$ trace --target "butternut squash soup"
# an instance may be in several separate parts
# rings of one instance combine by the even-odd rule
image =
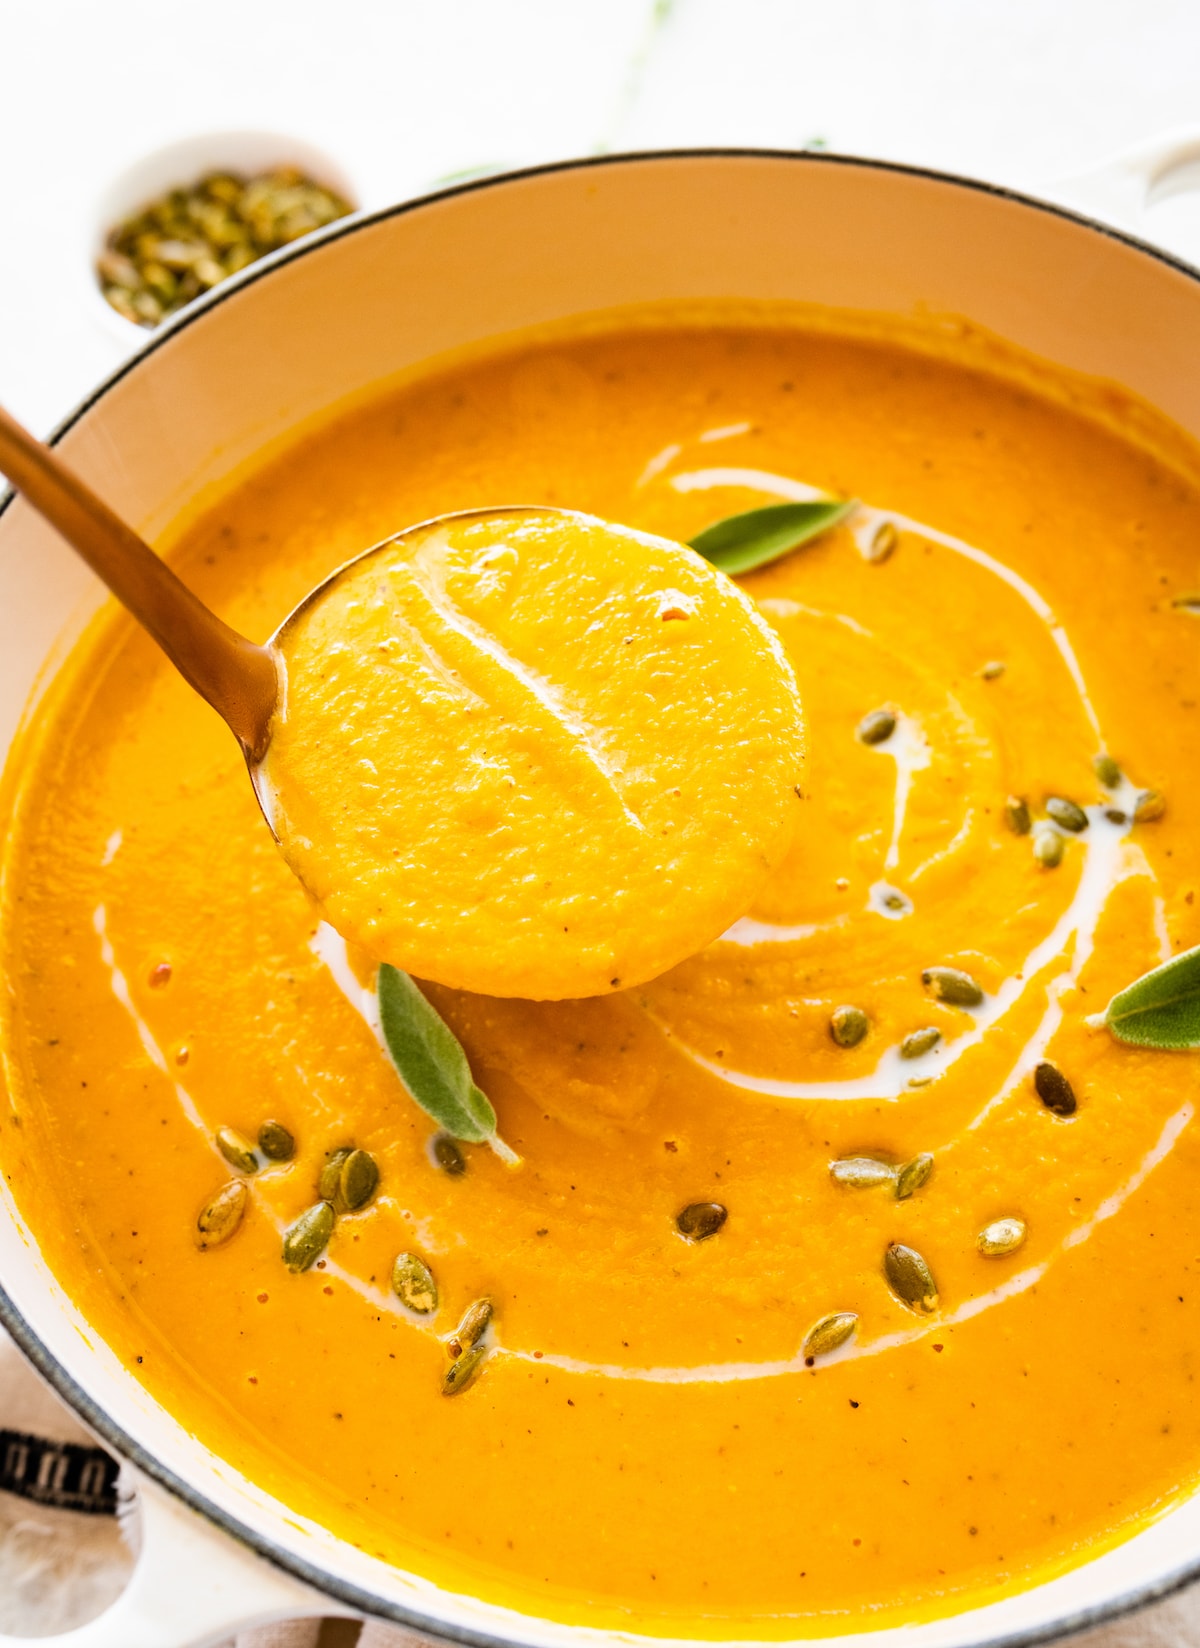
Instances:
[[[264,637],[303,594],[362,546],[438,513],[509,502],[566,507],[681,543],[765,505],[853,498],[843,519],[737,580],[792,662],[808,730],[792,846],[756,896],[706,949],[646,984],[577,1000],[522,1000],[546,957],[482,917],[474,942],[511,945],[513,991],[485,997],[375,967],[314,911],[264,828],[229,733],[121,612],[102,614],[43,699],[10,771],[2,914],[6,1107],[0,1153],[7,1184],[59,1278],[146,1388],[209,1444],[291,1507],[391,1563],[525,1612],[649,1634],[788,1639],[942,1614],[1046,1578],[1119,1539],[1192,1488],[1200,1472],[1200,1071],[1195,1054],[1131,1045],[1100,1019],[1116,991],[1199,943],[1200,460],[1118,390],[1071,381],[960,330],[917,332],[733,310],[636,316],[515,341],[393,384],[271,454],[179,526],[166,550],[196,591],[242,632]],[[737,750],[720,672],[664,738]],[[397,819],[423,816],[435,735],[425,728],[388,801]],[[567,662],[622,690],[619,625]],[[621,830],[598,806],[586,871],[600,890]],[[610,568],[581,552],[575,636]],[[500,801],[480,789],[479,886]],[[631,740],[654,724],[623,699]]]
[[[359,557],[301,606],[275,638],[282,692],[256,785],[287,860],[337,931],[383,961],[460,989],[540,1000],[603,994],[645,982],[698,951],[739,917],[787,852],[797,815],[803,739],[797,684],[779,639],[740,588],[699,555],[659,538],[570,512],[518,509],[482,512],[422,526]]]

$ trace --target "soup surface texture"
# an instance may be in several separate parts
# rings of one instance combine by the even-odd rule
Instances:
[[[796,821],[804,741],[796,682],[779,640],[737,585],[694,551],[573,512],[519,510],[490,512],[415,530],[359,559],[289,620],[277,643],[284,685],[259,783],[286,857],[333,926],[377,959],[459,989],[536,999],[576,998],[639,985],[694,954],[738,918],[786,853]]]
[[[1175,599],[1200,586],[1200,495],[1178,447],[1164,458],[1120,400],[990,353],[718,316],[705,325],[645,323],[526,342],[395,385],[245,476],[168,547],[182,575],[244,633],[264,637],[308,589],[361,546],[438,512],[513,501],[562,505],[683,542],[726,514],[823,490],[863,500],[842,526],[741,582],[793,661],[809,732],[795,845],[755,904],[704,952],[644,986],[582,1001],[530,1002],[425,988],[461,1040],[519,1168],[483,1145],[433,1152],[434,1125],[405,1092],[372,1030],[370,978],[316,916],[265,830],[229,733],[120,613],[100,619],[40,708],[12,782],[2,911],[7,1119],[0,1135],[5,1176],[58,1275],[148,1390],[266,1489],[385,1560],[528,1612],[653,1633],[782,1638],[940,1613],[1058,1572],[1170,1503],[1200,1472],[1200,1149],[1195,1058],[1129,1049],[1084,1021],[1133,977],[1200,939],[1197,618]],[[379,1162],[379,1190],[301,1274],[281,1263],[281,1232],[313,1203],[326,1152],[354,1144]],[[197,1212],[232,1173],[212,1142],[223,1125],[253,1137],[270,1116],[295,1136],[292,1160],[259,1163],[237,1233],[205,1252],[194,1239]],[[473,1383],[446,1400],[447,1339],[471,1302],[487,1296],[495,1313]],[[401,1306],[389,1282],[401,1251],[430,1267],[440,1304],[425,1316]],[[1033,1072],[1051,1061],[1076,1103],[1043,1103]],[[1053,797],[1086,809],[1083,830],[1045,821]],[[1165,796],[1162,816],[1130,822],[1137,792]]]

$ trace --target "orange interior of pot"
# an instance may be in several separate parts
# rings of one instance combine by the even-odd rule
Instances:
[[[171,544],[173,564],[234,625],[263,636],[310,587],[361,546],[435,513],[514,499],[567,506],[675,539],[804,484],[860,498],[868,508],[823,539],[741,582],[792,658],[810,733],[797,842],[767,889],[722,941],[645,987],[595,1001],[528,1003],[430,988],[523,1166],[464,1145],[465,1172],[446,1173],[431,1153],[432,1123],[406,1096],[262,822],[229,735],[122,616],[105,613],[54,687],[29,736],[13,790],[1,926],[11,1119],[0,1145],[17,1201],[79,1305],[158,1399],[259,1483],[371,1552],[454,1587],[537,1613],[633,1630],[785,1636],[932,1615],[1059,1571],[1169,1503],[1198,1473],[1200,1412],[1194,1399],[1200,1182],[1192,1061],[1122,1048],[1084,1019],[1163,954],[1200,941],[1200,785],[1194,762],[1196,617],[1174,601],[1193,587],[1200,509],[1194,469],[1153,446],[1120,401],[1017,362],[779,324],[725,323],[649,326],[520,344],[413,379],[248,473]],[[369,1206],[340,1217],[326,1256],[300,1275],[281,1264],[281,1230],[313,1201],[326,1152],[353,1143],[375,1155],[382,1182]],[[230,1172],[212,1143],[223,1125],[254,1135],[269,1116],[295,1134],[296,1157],[250,1176],[247,1217],[229,1242],[200,1251],[195,1216]],[[496,1309],[483,1370],[452,1402],[442,1395],[449,1336],[469,1303],[486,1294]],[[1051,795],[1086,805],[1090,822],[1048,867],[1005,816],[1010,795],[1040,818]],[[837,1181],[830,1163],[867,1155],[893,1169],[929,1152],[933,1171],[912,1196]],[[388,1282],[399,1251],[418,1253],[436,1279],[440,1305],[428,1318],[404,1311]],[[1107,749],[1132,787],[1166,795],[1164,816],[1133,826],[1092,770]],[[926,1314],[889,1286],[883,1255],[898,1242],[924,1258],[938,1303]],[[1071,1117],[1048,1111],[1031,1082],[1037,1060],[1054,1060],[1079,1101]],[[806,1366],[805,1335],[830,1312],[858,1318],[842,1348]],[[921,975],[954,967],[980,986],[978,1008],[936,998]],[[1005,1217],[1026,1227],[1019,1249],[984,1255],[978,1233]],[[679,1213],[712,1203],[727,1215],[709,1240],[687,1240]],[[860,1008],[869,1030],[851,1047],[829,1033],[838,1007]],[[857,735],[864,716],[887,706],[897,728],[877,745]],[[906,1036],[937,1029],[928,1051],[902,1059]]]

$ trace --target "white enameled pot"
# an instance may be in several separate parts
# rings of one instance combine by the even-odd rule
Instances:
[[[918,310],[962,317],[1064,367],[1126,385],[1200,439],[1200,273],[1069,211],[967,181],[870,162],[811,154],[688,152],[606,158],[495,178],[338,224],[245,272],[163,328],[63,426],[56,439],[67,457],[132,524],[153,537],[188,499],[286,431],[415,362],[518,328],[635,302],[723,297],[801,302],[908,317]],[[52,1275],[5,1191],[0,1208],[0,1316],[35,1363],[96,1433],[132,1464],[141,1484],[145,1546],[130,1589],[105,1617],[53,1643],[76,1648],[202,1648],[238,1625],[291,1615],[343,1612],[391,1618],[427,1638],[539,1648],[612,1648],[616,1637],[509,1612],[398,1572],[295,1516],[182,1429],[143,1389],[88,1326]],[[1200,1495],[1065,1576],[983,1607],[868,1638],[903,1638],[906,1648],[968,1648],[1045,1640],[1122,1612],[1200,1576]],[[17,499],[0,512],[0,748],[8,747],[18,723],[102,594],[79,560]],[[1178,159],[1190,163],[1200,147],[1185,136],[1086,180],[1092,207],[1106,178],[1120,212],[1135,212]]]

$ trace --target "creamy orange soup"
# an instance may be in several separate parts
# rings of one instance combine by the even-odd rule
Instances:
[[[168,546],[180,573],[237,628],[264,637],[307,590],[356,549],[437,512],[512,501],[564,505],[681,541],[732,512],[821,490],[862,500],[842,526],[741,582],[793,661],[809,730],[796,841],[765,893],[706,951],[643,987],[588,1000],[532,1003],[426,988],[463,1043],[517,1165],[482,1144],[446,1151],[382,1053],[371,1023],[371,978],[318,919],[268,836],[229,734],[125,617],[98,620],[38,712],[13,774],[4,868],[5,1178],[58,1275],[141,1381],[194,1431],[291,1506],[394,1564],[528,1612],[648,1632],[784,1637],[932,1615],[1045,1578],[1127,1532],[1190,1488],[1200,1469],[1200,1144],[1196,1058],[1128,1049],[1085,1021],[1123,984],[1200,937],[1197,619],[1174,599],[1200,584],[1200,496],[1187,450],[1155,446],[1137,409],[1003,357],[721,317],[527,342],[411,380],[323,426],[244,477]],[[327,1152],[353,1145],[375,1157],[380,1185],[306,1272],[284,1267],[281,1233],[313,1203]],[[196,1243],[196,1214],[232,1175],[213,1138],[225,1126],[253,1138],[268,1117],[295,1135],[295,1157],[248,1174],[241,1228],[217,1246]],[[482,1297],[495,1309],[473,1381],[443,1396],[455,1324]],[[389,1283],[398,1253],[419,1257],[437,1284],[436,1311],[406,1310]]]
[[[282,689],[258,786],[286,858],[335,930],[377,959],[458,989],[533,999],[576,998],[640,985],[696,953],[740,915],[785,855],[796,825],[804,743],[797,685],[778,638],[734,581],[684,546],[575,513],[511,510],[449,519],[403,535],[356,560],[289,620],[275,647]]]

